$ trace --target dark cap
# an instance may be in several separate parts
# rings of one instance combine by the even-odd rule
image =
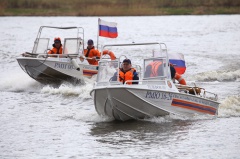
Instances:
[[[55,40],[54,43],[61,43],[61,41],[59,40]]]
[[[94,44],[92,39],[89,39],[87,43],[89,45],[93,45]]]
[[[131,64],[131,60],[130,59],[126,59],[122,61],[124,62],[122,63],[126,63]]]

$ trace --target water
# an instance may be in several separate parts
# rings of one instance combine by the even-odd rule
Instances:
[[[55,88],[46,85],[42,85],[32,79],[22,71],[16,60],[20,53],[27,51],[31,52],[39,27],[43,25],[82,26],[85,30],[85,38],[97,41],[97,17],[0,17],[0,53],[1,57],[0,72],[0,158],[5,159],[16,158],[20,159],[67,158],[71,159],[80,158],[188,158],[209,158],[213,159],[224,158],[239,159],[240,139],[240,68],[240,15],[218,15],[214,16],[163,16],[141,17],[103,17],[104,20],[118,22],[119,37],[115,39],[99,38],[99,43],[148,42],[165,42],[170,52],[179,52],[184,54],[187,66],[187,70],[184,77],[188,82],[194,82],[218,94],[220,103],[219,114],[218,118],[204,117],[197,117],[193,119],[188,119],[172,115],[140,121],[120,122],[114,122],[101,117],[96,113],[90,93],[93,86],[94,79],[87,80],[86,85],[74,86],[68,83],[63,84],[59,87]]]

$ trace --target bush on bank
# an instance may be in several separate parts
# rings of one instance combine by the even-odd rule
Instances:
[[[24,16],[22,15],[30,16],[133,16],[156,15],[190,15],[213,14],[240,14],[240,0],[146,0],[97,0],[68,0],[70,1],[62,0],[0,0],[0,16]]]

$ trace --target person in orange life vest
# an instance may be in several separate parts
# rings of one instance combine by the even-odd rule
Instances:
[[[138,74],[137,73],[135,69],[133,67],[132,69],[131,61],[130,59],[127,59],[123,60],[122,68],[119,69],[119,81],[123,83],[124,85],[125,81],[132,80],[139,80]],[[112,81],[117,81],[117,74],[116,72],[112,78]],[[127,82],[127,84],[138,84],[138,81],[133,81],[135,82]]]
[[[151,62],[148,66],[147,64],[146,70],[144,74],[145,79],[147,77],[155,77],[163,75],[164,70],[163,72],[162,62],[160,61],[154,60],[156,61]],[[170,68],[171,76],[172,79],[175,77],[176,71],[172,64],[170,64]]]
[[[100,55],[101,56],[99,51],[95,49],[94,45],[93,40],[89,39],[87,43],[88,44],[87,49],[84,49],[84,55],[87,59],[90,65],[98,65],[98,61],[95,59],[100,59]]]
[[[52,49],[48,51],[48,54],[62,54],[63,51],[60,37],[56,37],[54,40],[54,44],[52,46],[54,47]]]

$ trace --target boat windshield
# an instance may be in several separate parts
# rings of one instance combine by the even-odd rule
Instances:
[[[168,72],[169,66],[166,66],[166,60],[165,56],[164,58],[158,57],[160,58],[153,58],[145,59],[144,62],[144,73],[143,78],[145,79],[149,79],[153,78],[151,79],[162,78],[166,78],[168,74],[169,70]]]
[[[48,46],[49,44],[49,40],[51,39],[47,38],[37,38],[35,41],[32,53],[39,53],[37,54],[42,53],[47,53]]]
[[[84,29],[81,27],[61,27],[45,26],[41,26],[39,29],[36,40],[35,39],[34,46],[32,52],[32,53],[39,54],[47,54],[48,51],[53,48],[54,38],[56,37],[60,37],[62,45],[63,45],[63,54],[82,54],[84,47],[84,41],[83,43],[84,35]]]
[[[82,39],[80,38],[67,38],[65,39],[64,40],[63,54],[78,54],[79,52],[83,52],[83,47],[79,47],[82,46]]]
[[[118,73],[119,64],[118,60],[114,61],[100,61],[99,64],[97,80],[97,85],[107,85],[110,83],[108,82],[115,83],[119,83],[117,79],[118,74],[117,71]]]

